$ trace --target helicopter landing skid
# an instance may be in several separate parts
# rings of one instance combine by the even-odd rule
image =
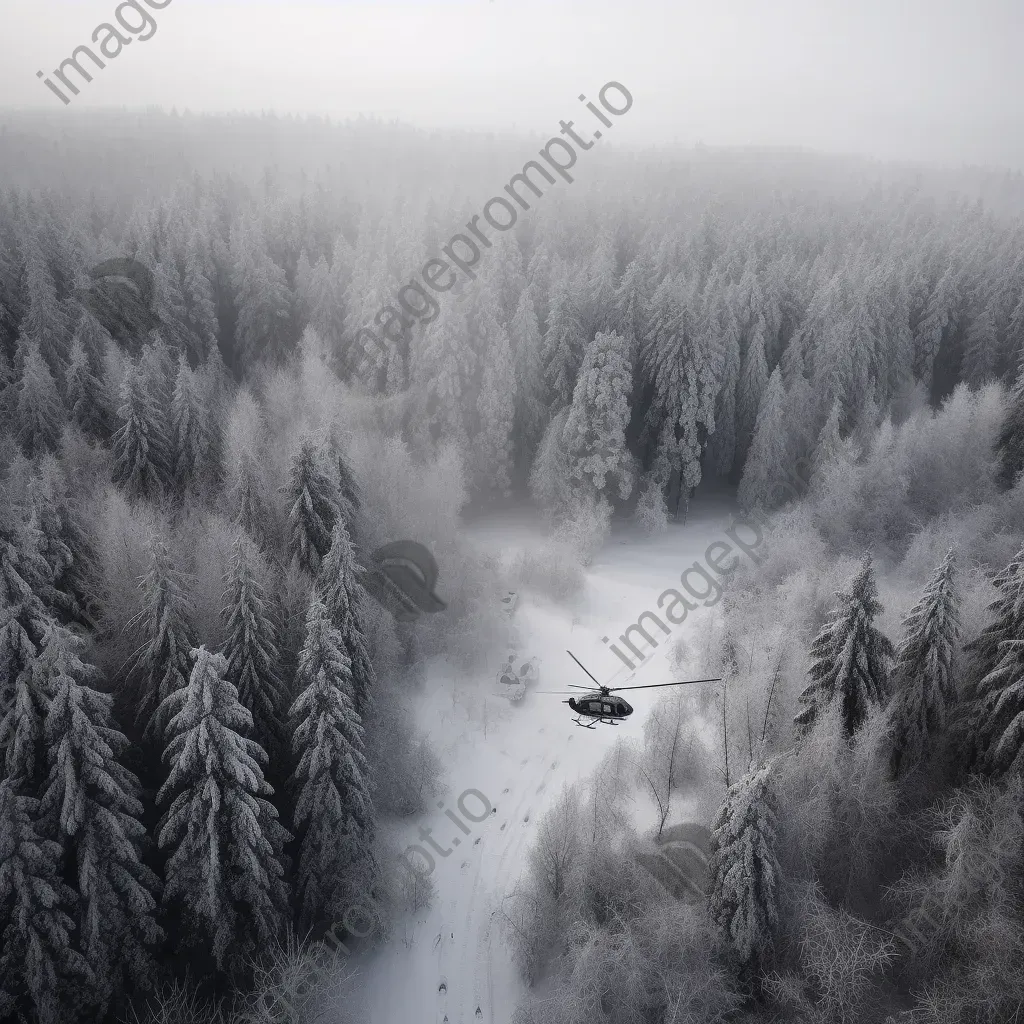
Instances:
[[[575,724],[579,727],[592,730],[596,728],[596,723],[584,724],[581,719],[582,718],[578,718],[574,720]]]

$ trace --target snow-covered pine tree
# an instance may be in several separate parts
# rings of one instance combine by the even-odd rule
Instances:
[[[240,701],[253,716],[253,737],[275,762],[287,751],[283,719],[287,712],[286,691],[278,670],[279,653],[276,643],[276,632],[263,581],[266,570],[252,541],[240,534],[234,543],[225,596],[227,604],[229,634],[223,652],[227,661],[227,680],[235,686]]]
[[[301,929],[337,919],[371,883],[373,874],[374,814],[370,798],[369,769],[363,753],[363,727],[354,706],[351,662],[344,651],[344,639],[331,623],[324,602],[314,592],[307,612],[305,643],[299,660],[298,681],[302,689],[290,711],[293,728],[293,752],[297,764],[293,784],[298,794],[294,820],[301,839],[296,882]]]
[[[777,852],[777,807],[772,785],[773,761],[752,769],[731,787],[713,825],[709,865],[710,887],[708,898],[710,914],[727,944],[745,966],[762,967],[770,957],[779,921],[779,890],[781,875]]]
[[[737,443],[737,398],[740,367],[739,328],[733,313],[723,301],[717,314],[708,328],[713,334],[712,340],[719,354],[718,365],[719,388],[715,410],[715,430],[707,443],[714,467],[720,475],[727,476],[734,471]]]
[[[193,234],[186,257],[182,289],[186,307],[186,321],[191,337],[193,346],[201,358],[205,358],[217,349],[218,323],[213,295],[213,290],[203,255],[206,250],[198,229]]]
[[[521,293],[508,331],[516,370],[516,408],[514,436],[518,463],[524,463],[528,453],[534,451],[542,432],[546,413],[542,398],[543,389],[541,355],[543,342],[534,305],[532,286],[527,286]]]
[[[31,339],[38,344],[41,355],[51,372],[57,375],[66,361],[68,345],[73,328],[73,322],[68,312],[66,304],[59,299],[54,279],[35,233],[31,232],[25,240],[25,284],[28,297],[28,307],[20,326],[22,336]]]
[[[34,543],[26,543],[25,535],[19,531],[14,512],[6,494],[0,494],[0,773],[15,780],[20,792],[38,797],[45,774],[43,760],[43,731],[47,702],[44,679],[36,669],[39,656],[55,623],[28,581],[46,580],[47,568]]]
[[[998,356],[998,342],[992,310],[983,299],[980,307],[976,308],[965,333],[963,359],[961,370],[962,378],[972,389],[977,389],[995,376],[995,369]]]
[[[478,372],[478,357],[470,342],[471,336],[467,301],[460,295],[454,295],[444,307],[438,319],[427,327],[420,346],[413,353],[413,377],[423,383],[421,405],[418,411],[421,430],[432,443],[453,442],[463,454],[471,449],[467,427],[468,412],[473,411],[474,380]]]
[[[740,483],[738,496],[741,507],[747,512],[759,508],[766,511],[773,510],[783,496],[782,489],[789,467],[787,439],[784,429],[786,410],[786,393],[779,366],[773,371],[761,403],[754,434]]]
[[[190,653],[195,662],[187,686],[168,695],[161,707],[161,716],[168,724],[164,761],[169,773],[157,799],[166,809],[158,830],[158,846],[168,854],[163,904],[179,926],[179,948],[210,950],[219,970],[236,966],[255,951],[262,950],[280,936],[288,914],[288,894],[282,850],[290,838],[268,798],[274,794],[262,775],[267,753],[247,735],[252,727],[252,716],[239,702],[236,688],[225,679],[227,664],[225,657],[201,647]]]
[[[330,453],[336,472],[341,501],[342,517],[350,536],[355,538],[358,515],[361,505],[360,489],[346,451],[346,445],[340,431],[332,428],[328,440]]]
[[[68,1019],[68,1014],[81,995],[92,987],[93,979],[87,963],[72,943],[74,892],[61,878],[61,845],[40,835],[36,825],[39,800],[19,793],[15,778],[0,779],[0,923],[0,1018],[26,1020],[27,1013],[42,1024],[57,1024]]]
[[[765,333],[766,329],[763,318],[759,318],[746,352],[739,380],[736,411],[737,419],[737,441],[736,458],[739,465],[744,465],[747,451],[752,440],[762,396],[768,382],[768,371],[765,354]]]
[[[301,440],[299,448],[293,460],[290,479],[287,489],[289,508],[288,533],[288,552],[302,569],[315,578],[330,547],[332,531],[341,511],[339,489],[325,464],[325,452],[312,436],[307,435]]]
[[[161,748],[166,722],[160,709],[168,696],[186,686],[192,669],[193,630],[189,620],[189,607],[165,542],[155,535],[150,542],[150,564],[143,586],[145,605],[145,644],[139,666],[140,685],[137,701],[137,723],[143,727],[147,741]]]
[[[104,384],[92,371],[89,355],[80,339],[76,338],[72,344],[69,363],[65,376],[65,405],[74,421],[86,434],[102,439],[109,437],[111,425]]]
[[[119,426],[112,438],[113,465],[113,481],[132,498],[155,497],[169,479],[168,440],[164,433],[162,419],[154,405],[138,365],[129,361],[125,369],[121,392],[121,404],[117,413]]]
[[[1007,488],[1012,487],[1018,475],[1024,467],[1024,360],[1022,358],[1013,388],[1009,396],[1007,414],[999,435],[996,447],[1000,462],[999,477],[1000,483]],[[1024,309],[1024,299],[1021,307]]]
[[[676,515],[680,502],[686,508],[691,492],[701,481],[701,456],[707,435],[715,428],[714,409],[718,386],[716,359],[709,333],[695,311],[696,299],[682,278],[665,278],[652,300],[652,322],[643,356],[654,391],[647,415],[647,429],[658,437],[651,472],[667,487],[678,480],[678,497],[672,512]]]
[[[557,518],[567,511],[572,501],[573,495],[568,464],[563,438],[565,426],[572,407],[567,407],[556,413],[546,428],[539,445],[530,471],[529,484],[530,495],[549,517]]]
[[[507,497],[511,492],[516,381],[508,334],[497,318],[498,301],[490,296],[489,288],[478,292],[474,334],[481,368],[480,386],[476,404],[476,418],[479,428],[474,432],[472,449],[476,470],[475,477],[478,492],[495,492],[500,497]]]
[[[628,497],[634,485],[632,459],[626,445],[626,429],[630,420],[629,400],[632,378],[627,342],[621,335],[613,332],[598,334],[587,348],[573,394],[572,403],[562,438],[571,478],[578,481],[594,501],[608,496],[607,491],[614,485],[621,500]]]
[[[198,365],[199,354],[193,347],[193,341],[187,322],[188,313],[175,260],[168,254],[167,258],[156,263],[154,275],[155,294],[154,298],[155,310],[160,322],[161,337],[166,341],[172,351],[185,358],[193,365]]]
[[[615,296],[614,313],[617,332],[623,335],[630,344],[632,352],[639,352],[645,346],[649,327],[651,292],[651,271],[647,257],[642,253],[629,263],[625,270]]]
[[[33,341],[26,341],[24,335],[19,344],[19,351],[24,353],[22,376],[18,386],[16,411],[18,431],[26,454],[29,458],[55,449],[64,423],[59,396],[54,379],[37,343]]]
[[[38,530],[38,553],[49,570],[39,592],[49,611],[65,624],[74,623],[87,628],[93,625],[94,601],[87,568],[93,556],[91,545],[79,519],[77,510],[72,506],[68,484],[56,459],[49,455],[41,461],[28,489],[35,523]]]
[[[365,719],[375,682],[375,675],[360,614],[367,604],[367,596],[360,581],[363,570],[357,565],[352,544],[343,524],[339,522],[334,526],[330,551],[321,566],[316,585],[318,594],[325,606],[329,620],[341,636],[344,653],[349,657],[354,706],[361,719]]]
[[[1024,767],[1024,621],[1024,549],[993,580],[999,591],[998,599],[989,607],[995,618],[980,636],[964,647],[978,658],[983,675],[972,691],[969,710],[971,757],[972,764],[993,775],[1015,774]]]
[[[210,435],[206,422],[206,413],[201,402],[194,373],[183,355],[179,355],[178,367],[171,405],[171,429],[170,450],[172,462],[172,477],[180,494],[199,486],[209,457]]]
[[[239,365],[251,367],[260,361],[279,362],[285,358],[292,344],[293,299],[284,269],[277,265],[265,249],[261,233],[251,228],[245,232],[232,231],[232,248],[234,257],[231,273],[238,315],[235,331],[235,343]]]
[[[557,282],[552,291],[550,319],[545,333],[543,358],[549,408],[557,412],[571,403],[578,371],[587,347],[586,329],[581,311],[573,293],[574,282],[567,276]]]
[[[842,408],[839,400],[834,400],[829,416],[819,435],[812,459],[812,485],[819,485],[823,482],[825,472],[842,454],[845,450],[842,439],[840,427],[842,416]]]
[[[799,732],[806,733],[823,710],[835,700],[840,702],[840,714],[847,736],[852,736],[864,723],[870,704],[882,704],[889,695],[889,661],[894,655],[893,645],[873,624],[882,607],[878,600],[870,555],[865,555],[859,569],[851,581],[849,590],[837,592],[839,605],[813,642],[811,649],[810,683],[799,697],[803,708],[795,719]]]
[[[953,676],[953,658],[959,639],[960,622],[959,613],[960,598],[957,586],[954,554],[951,548],[927,583],[923,595],[904,621],[904,635],[897,652],[893,675],[893,772],[898,776],[922,761],[932,751],[937,736],[945,729],[948,709],[956,697],[956,685]]]
[[[112,997],[125,991],[127,980],[143,990],[151,986],[156,967],[152,950],[164,936],[154,917],[160,881],[142,859],[147,840],[139,782],[123,763],[129,743],[113,722],[113,696],[90,688],[99,672],[82,662],[76,651],[80,642],[63,632],[46,645],[41,661],[51,695],[45,726],[49,777],[39,809],[43,834],[59,843],[77,882],[77,941],[96,979],[94,997],[103,1016]]]

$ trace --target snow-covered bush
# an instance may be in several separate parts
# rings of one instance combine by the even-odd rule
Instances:
[[[641,490],[633,515],[634,520],[647,535],[656,536],[664,533],[668,528],[668,511],[663,487],[655,478],[648,478]]]
[[[523,548],[515,554],[509,567],[510,580],[519,587],[532,589],[555,601],[564,601],[576,595],[583,587],[584,575],[578,556],[568,544],[550,540],[535,547]]]
[[[555,531],[555,539],[569,545],[584,566],[588,566],[597,552],[603,547],[611,533],[612,507],[605,501],[593,503],[574,500],[569,507],[566,518]]]

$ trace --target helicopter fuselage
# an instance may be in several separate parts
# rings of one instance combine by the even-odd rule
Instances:
[[[604,720],[619,720],[627,718],[633,711],[632,706],[622,698],[612,694],[603,694],[599,692],[589,693],[578,698],[574,697],[569,698],[567,702],[571,709],[579,715]]]

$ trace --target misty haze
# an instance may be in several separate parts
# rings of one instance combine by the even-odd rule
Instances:
[[[1024,8],[1016,0],[561,3],[461,0],[411,3],[145,0],[6,0],[0,72],[0,1024],[1022,1024],[1024,1020],[1024,39]]]

